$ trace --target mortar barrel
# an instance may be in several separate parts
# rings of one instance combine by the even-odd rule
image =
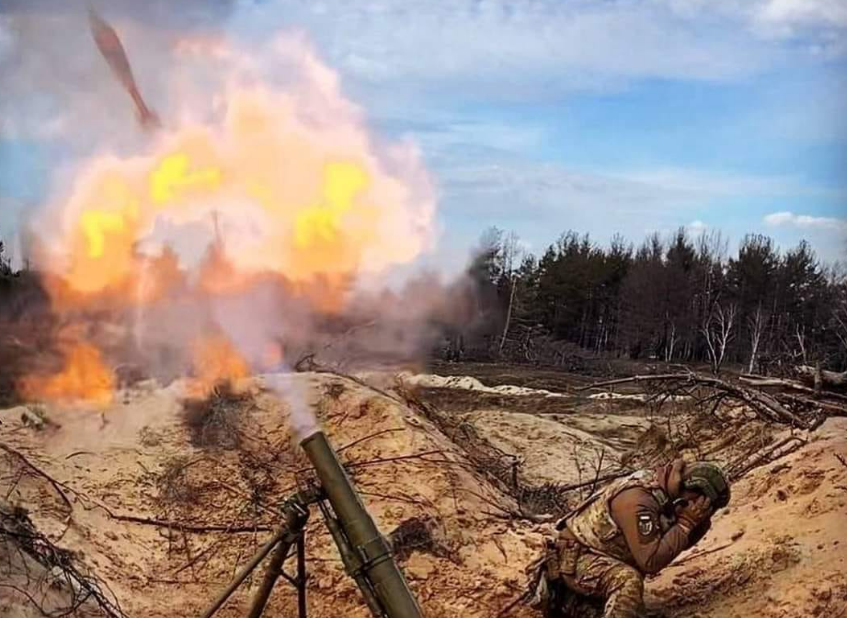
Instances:
[[[389,546],[364,506],[351,481],[323,432],[318,431],[302,441],[301,445],[314,467],[326,496],[343,530],[362,562],[361,569],[369,580],[385,614],[376,618],[424,618],[421,611],[393,557]]]

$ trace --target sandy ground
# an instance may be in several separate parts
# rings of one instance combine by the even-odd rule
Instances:
[[[38,431],[21,423],[21,408],[0,411],[0,440],[61,483],[74,508],[67,518],[52,487],[34,475],[18,474],[10,462],[0,472],[0,495],[27,508],[36,526],[98,573],[116,594],[128,616],[196,616],[264,540],[277,520],[272,508],[309,478],[307,462],[292,444],[290,408],[258,378],[240,386],[248,396],[218,434],[199,434],[186,419],[178,385],[162,390],[151,384],[122,394],[117,403],[103,411],[46,408],[46,414],[62,426]],[[511,518],[517,504],[499,484],[472,466],[459,439],[445,435],[419,410],[408,406],[392,391],[378,392],[337,375],[299,374],[283,378],[289,398],[309,405],[352,472],[366,504],[386,535],[417,520],[425,522],[426,534],[407,544],[401,563],[428,617],[493,618],[522,591],[525,566],[536,556],[549,525]],[[799,452],[749,474],[737,485],[731,507],[716,517],[714,529],[697,548],[648,584],[650,607],[663,617],[847,616],[844,531],[847,527],[847,469],[833,455],[847,455],[847,424],[841,419],[827,422]],[[631,460],[633,450],[662,449],[645,411],[600,401],[577,412],[564,400],[540,416],[486,403],[461,418],[494,446],[522,461],[523,478],[534,483],[576,483]],[[310,617],[368,616],[353,584],[345,575],[317,511],[307,529]],[[284,582],[276,588],[268,615],[294,615],[295,594]],[[201,526],[238,527],[238,532],[181,530],[125,519],[129,516]],[[258,581],[253,580],[221,611],[221,616],[242,616]],[[13,595],[0,595],[0,615],[25,616],[27,604]],[[709,447],[716,454],[728,452],[740,439],[716,435]],[[538,616],[522,606],[510,614],[516,618]],[[539,394],[510,391],[508,396],[535,400]]]
[[[649,586],[655,606],[674,608],[668,615],[738,618],[757,616],[761,618],[826,617],[847,616],[847,468],[834,455],[847,458],[847,419],[831,419],[817,433],[808,446],[768,466],[755,471],[736,485],[732,505],[716,517],[713,529],[700,545],[667,569]]]

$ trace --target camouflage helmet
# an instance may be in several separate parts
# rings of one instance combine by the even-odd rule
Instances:
[[[709,498],[713,508],[718,509],[725,507],[729,502],[731,495],[729,482],[724,472],[717,464],[706,462],[693,462],[685,467],[682,477],[682,485],[684,489],[692,490],[702,494]]]

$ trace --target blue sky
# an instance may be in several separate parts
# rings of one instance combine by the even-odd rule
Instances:
[[[176,10],[154,2],[146,11],[125,0],[109,5],[115,19],[136,20],[177,37],[187,29],[223,30],[246,45],[261,46],[282,30],[306,33],[329,65],[339,72],[345,93],[362,106],[376,131],[389,138],[409,138],[418,143],[438,186],[441,239],[430,261],[440,265],[461,263],[484,227],[494,225],[518,232],[529,249],[538,252],[568,228],[589,233],[601,243],[618,231],[637,243],[651,231],[668,232],[684,224],[693,231],[718,227],[735,242],[746,232],[767,233],[787,247],[806,237],[826,260],[844,258],[847,240],[847,3],[843,0],[587,0],[470,1],[394,0],[305,2],[187,2]],[[38,206],[47,189],[46,172],[92,148],[85,135],[69,137],[62,122],[50,120],[80,86],[64,77],[58,85],[27,77],[45,71],[36,56],[54,49],[39,34],[40,15],[50,7],[76,4],[35,0],[0,10],[0,89],[16,93],[14,99],[0,97],[0,234],[9,235],[21,221],[21,212]],[[140,82],[157,61],[155,52],[133,54]],[[84,81],[90,62],[82,54],[65,72]],[[77,19],[70,7],[51,19]],[[60,49],[74,49],[75,41],[62,40]],[[119,147],[132,150],[132,138]]]

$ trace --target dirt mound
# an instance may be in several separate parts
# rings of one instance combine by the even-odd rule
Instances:
[[[289,408],[259,377],[239,385],[238,397],[224,397],[209,408],[185,407],[178,382],[165,390],[148,383],[122,394],[117,404],[99,414],[82,409],[45,409],[42,414],[56,422],[39,429],[24,422],[21,408],[0,412],[0,440],[49,477],[0,460],[0,495],[29,507],[33,525],[105,581],[129,616],[196,616],[279,524],[277,505],[311,477],[310,466],[292,440]],[[331,373],[274,376],[274,385],[312,408],[357,483],[364,502],[392,544],[413,589],[429,617],[493,618],[522,592],[525,566],[537,556],[549,527],[526,520],[507,480],[479,467],[479,454],[499,453],[520,461],[520,481],[531,484],[580,484],[621,465],[638,447],[657,459],[679,453],[739,463],[749,450],[784,440],[755,425],[728,432],[715,427],[700,427],[688,417],[649,418],[646,410],[608,414],[601,408],[540,416],[484,406],[455,416],[436,416],[386,379],[378,390]],[[771,465],[754,469],[735,488],[731,507],[716,517],[714,528],[701,545],[647,584],[653,614],[670,618],[694,616],[787,618],[791,616],[835,616],[846,607],[844,526],[847,500],[847,469],[833,454],[847,454],[846,421],[835,418],[822,427],[805,447]],[[369,616],[352,581],[345,575],[335,547],[315,511],[307,530],[310,617]],[[296,595],[283,581],[273,594],[268,615],[293,615]],[[242,616],[258,582],[256,577],[223,608],[221,616]],[[539,618],[530,609],[518,606],[510,617]]]
[[[235,401],[240,411],[236,420],[222,407],[215,412],[226,417],[228,431],[238,433],[240,439],[222,444],[197,439],[197,413],[186,416],[177,385],[168,389],[128,393],[125,402],[96,415],[82,410],[47,409],[49,417],[60,420],[61,427],[42,432],[23,428],[16,414],[3,414],[3,440],[30,457],[64,489],[74,507],[66,531],[51,513],[40,514],[37,525],[62,533],[61,545],[79,552],[116,593],[129,616],[196,616],[270,533],[279,518],[273,508],[310,476],[307,463],[291,441],[288,407],[257,380],[247,390],[251,402]],[[298,374],[284,378],[291,390],[305,393],[334,445],[348,465],[365,502],[383,532],[392,537],[411,584],[429,616],[492,616],[516,594],[523,568],[540,548],[541,536],[532,524],[510,521],[506,513],[516,510],[515,502],[470,466],[461,449],[430,423],[398,401],[356,383],[333,376]],[[368,616],[352,581],[345,575],[336,550],[316,512],[306,534],[310,573],[309,602],[311,616]],[[294,610],[294,591],[282,583],[274,593],[269,612],[284,614]],[[258,582],[252,582],[223,609],[222,616],[241,616]],[[3,476],[0,491],[12,500],[32,501]]]
[[[847,457],[847,420],[831,418],[807,446],[773,464],[753,471],[733,488],[733,500],[729,509],[715,517],[713,529],[699,546],[670,566],[647,587],[653,594],[652,605],[665,608],[669,617],[710,616],[726,618],[748,617],[779,618],[847,615],[847,548],[843,535],[847,521],[847,467],[835,456]]]
[[[404,373],[398,375],[398,379],[409,385],[433,388],[444,388],[468,390],[483,393],[497,394],[514,396],[531,395],[545,397],[561,397],[565,395],[542,389],[531,388],[507,384],[495,386],[486,386],[478,379],[467,376],[442,376],[431,374],[418,374]]]
[[[615,424],[602,417],[573,414],[561,417],[537,416],[500,410],[482,410],[465,415],[466,421],[476,427],[485,438],[502,450],[522,460],[524,477],[532,484],[555,483],[573,485],[589,482],[597,476],[603,476],[620,468],[621,457],[635,437],[650,425],[645,419],[634,417],[615,417]],[[615,428],[614,433],[609,429],[612,424]]]

